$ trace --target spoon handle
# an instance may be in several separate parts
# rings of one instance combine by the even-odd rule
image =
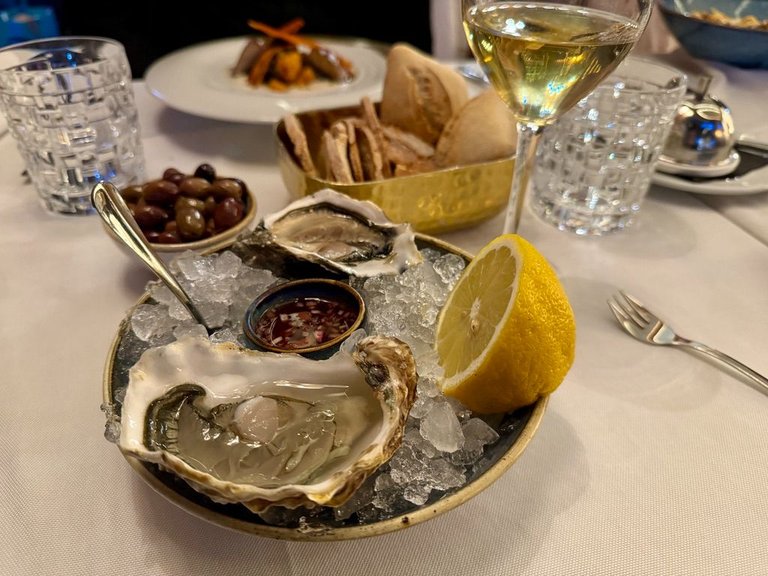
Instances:
[[[100,182],[94,186],[91,194],[92,204],[110,230],[144,262],[165,284],[186,308],[198,323],[204,326],[210,332],[204,319],[180,284],[145,239],[124,200],[115,186],[107,182]]]

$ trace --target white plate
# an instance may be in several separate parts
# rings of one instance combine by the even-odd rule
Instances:
[[[245,77],[232,78],[231,71],[249,38],[244,36],[198,44],[172,53],[154,62],[145,73],[145,83],[152,94],[173,108],[190,114],[220,120],[250,123],[275,123],[288,113],[358,104],[364,95],[379,100],[386,68],[386,58],[382,52],[366,41],[353,39],[345,40],[318,39],[319,43],[347,58],[355,66],[356,76],[351,82],[344,84],[319,81],[308,88],[277,92],[262,87],[256,88],[248,85]]]
[[[741,155],[741,165],[736,171],[734,175],[721,177],[712,177],[693,180],[685,176],[668,174],[658,171],[654,172],[651,180],[654,184],[668,188],[694,193],[709,195],[744,195],[768,192],[768,161],[764,161],[760,167],[744,172],[741,168],[754,162],[754,158],[742,150]]]

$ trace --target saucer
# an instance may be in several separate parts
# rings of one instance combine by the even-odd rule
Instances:
[[[741,161],[741,155],[735,150],[730,153],[728,157],[721,161],[711,165],[698,165],[679,162],[665,155],[660,156],[656,166],[656,170],[667,174],[688,176],[702,178],[715,178],[725,176],[733,172],[739,165]]]
[[[698,194],[713,195],[744,195],[768,192],[768,154],[765,153],[765,144],[739,140],[736,144],[741,159],[736,168],[724,176],[719,177],[677,174],[669,174],[657,169],[652,176],[653,184],[666,188]]]

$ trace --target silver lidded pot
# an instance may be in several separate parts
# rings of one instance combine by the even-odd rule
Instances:
[[[729,107],[717,98],[707,93],[711,80],[711,76],[704,76],[697,89],[689,91],[689,97],[679,105],[663,154],[666,158],[677,163],[699,166],[711,166],[727,160],[733,148],[735,137],[733,118]]]

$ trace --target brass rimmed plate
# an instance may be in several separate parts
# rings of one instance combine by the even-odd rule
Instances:
[[[355,514],[343,520],[336,520],[330,508],[322,516],[303,519],[297,516],[292,523],[274,525],[238,504],[218,504],[191,488],[185,481],[153,464],[125,455],[132,468],[154,489],[165,498],[191,514],[217,525],[245,533],[285,540],[310,541],[334,541],[363,538],[393,532],[434,518],[463,504],[484,490],[501,477],[521,455],[534,435],[545,413],[549,397],[544,397],[535,403],[510,413],[498,415],[492,422],[494,428],[499,434],[499,439],[492,445],[487,447],[483,456],[467,474],[467,482],[460,487],[439,493],[433,490],[428,500],[422,505],[411,504],[392,515],[360,519]],[[130,330],[128,318],[122,322],[110,348],[105,368],[103,386],[103,401],[119,409],[119,397],[127,385],[128,369],[140,352],[135,351],[131,357],[120,349]],[[429,248],[459,255],[467,261],[471,259],[470,255],[449,244],[428,236],[417,234],[416,239],[420,248]],[[139,303],[149,298],[145,293]]]

